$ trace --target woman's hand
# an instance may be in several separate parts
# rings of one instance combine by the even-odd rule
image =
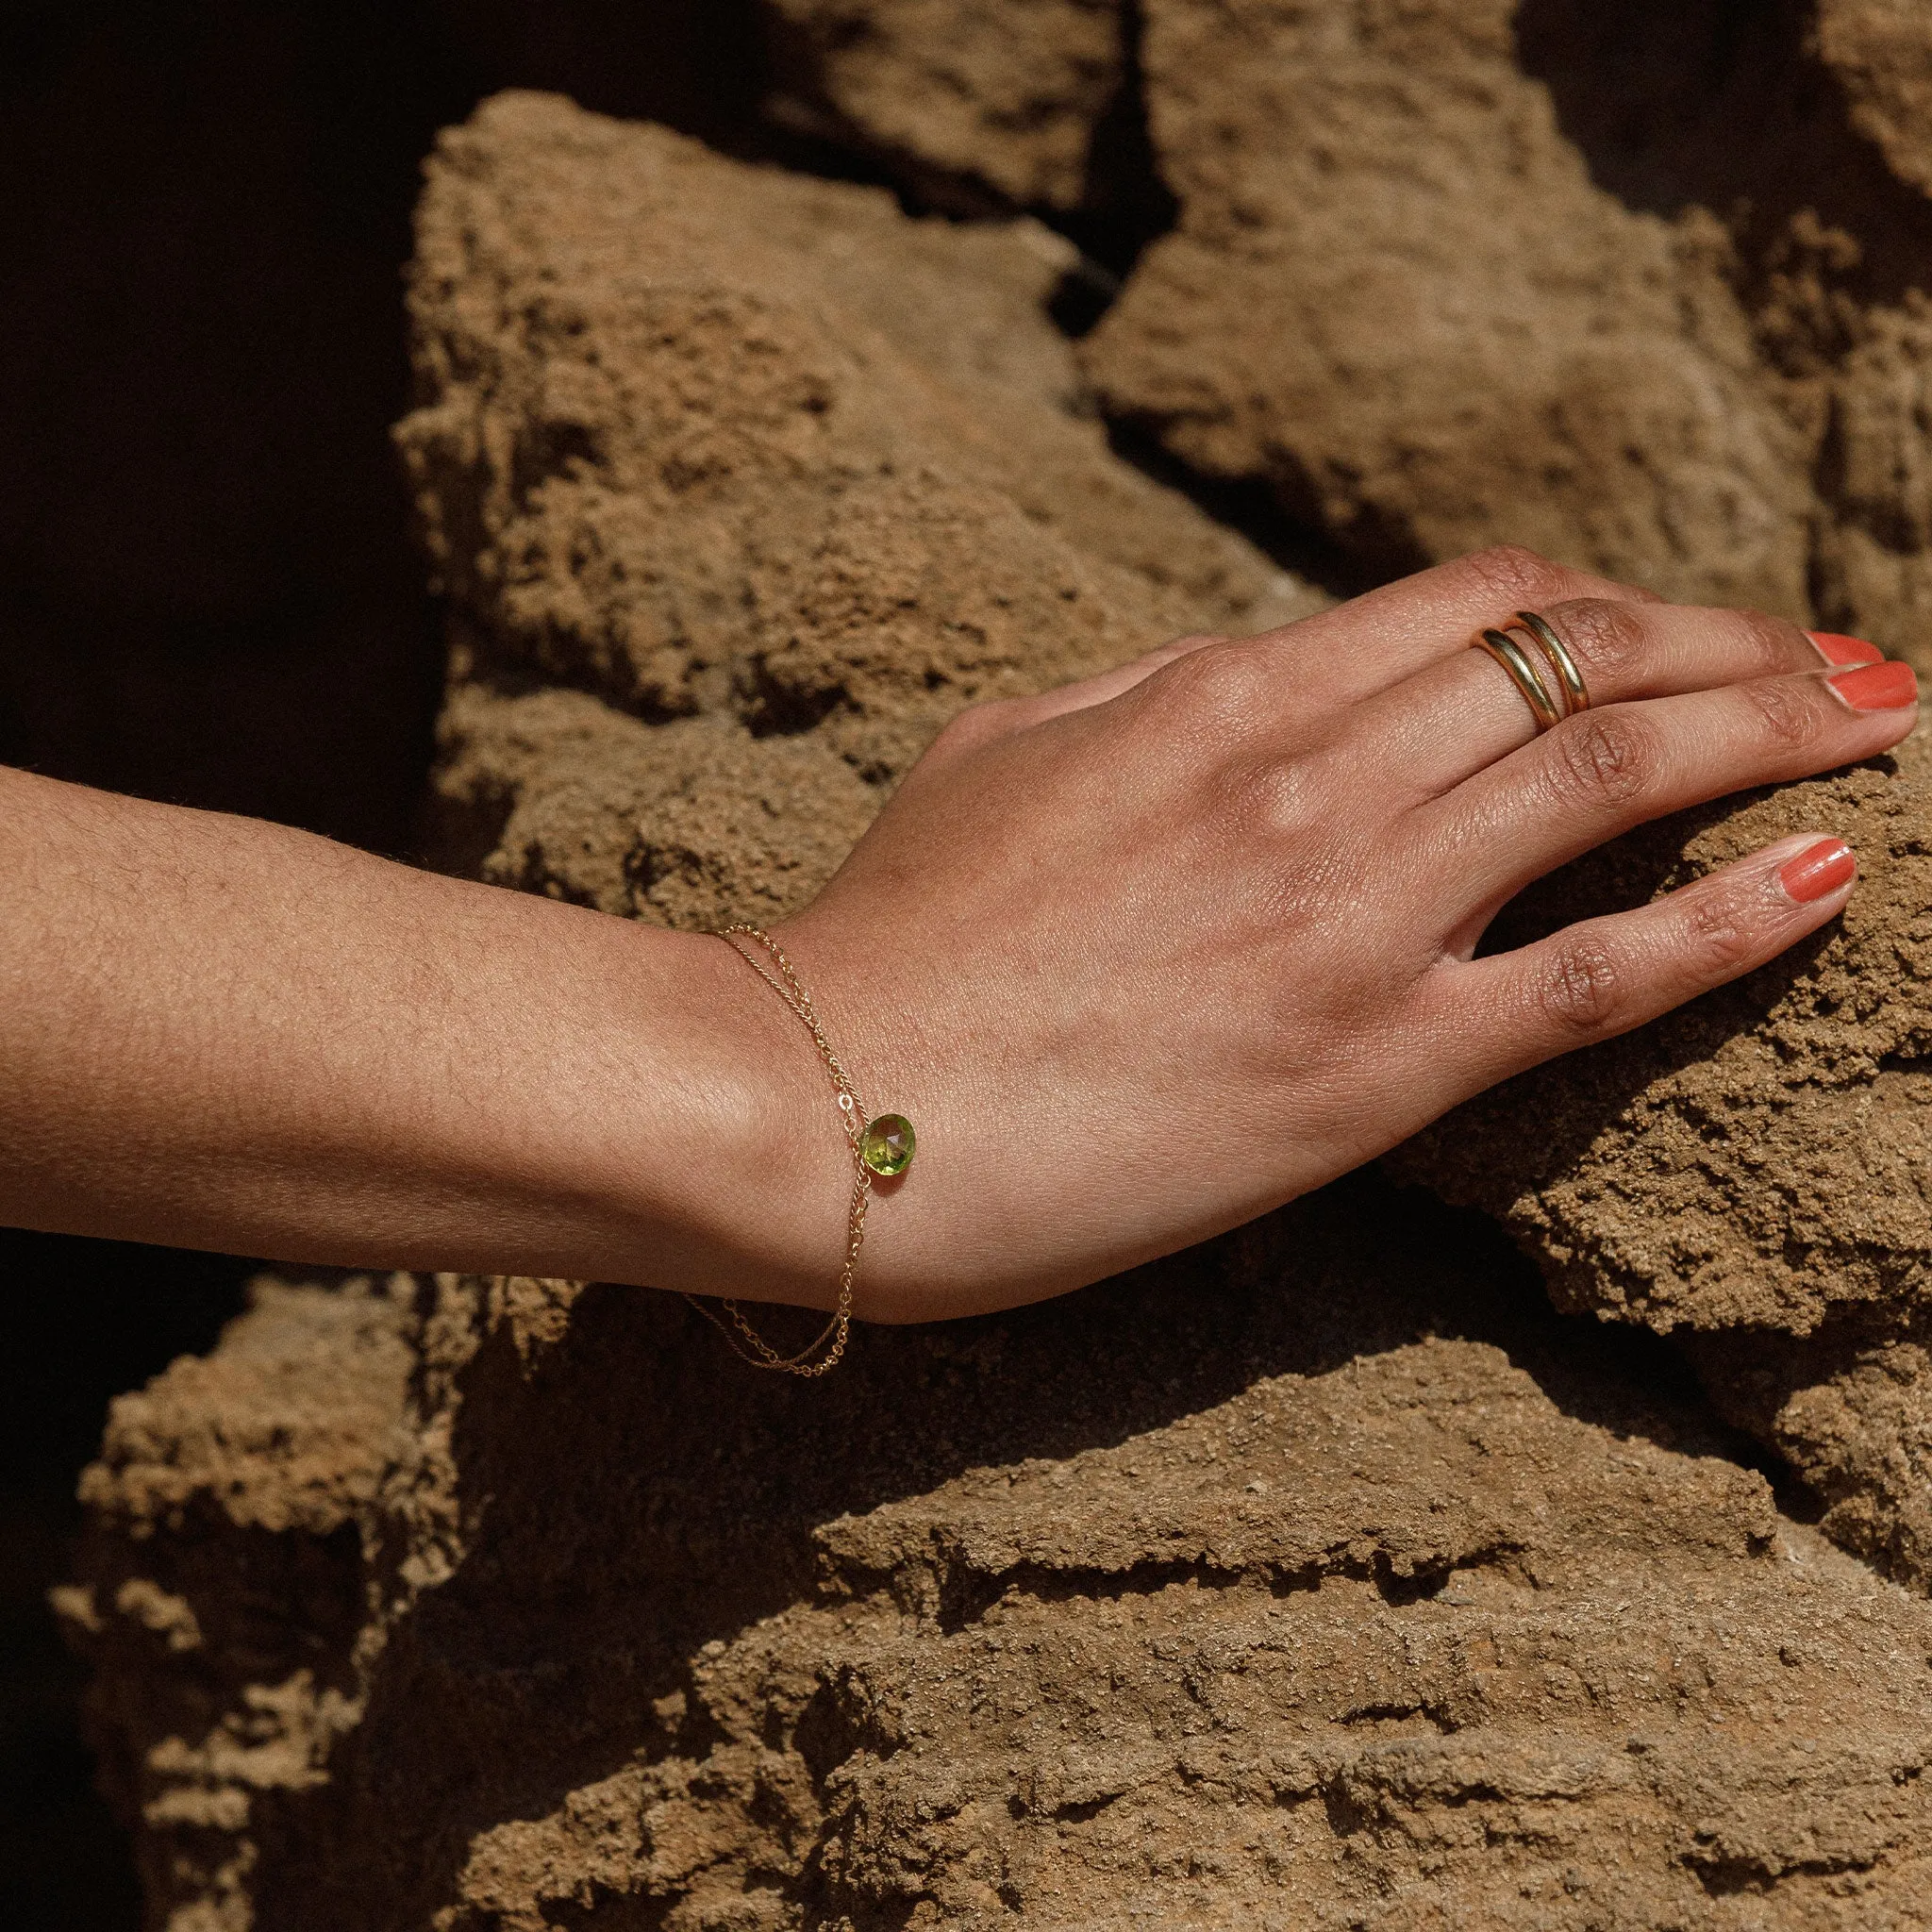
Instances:
[[[866,1101],[912,1117],[921,1147],[912,1171],[875,1191],[857,1288],[859,1315],[921,1320],[1005,1306],[1072,1288],[1234,1225],[1377,1154],[1473,1092],[1531,1063],[1636,1024],[1761,962],[1833,915],[1851,886],[1848,854],[1791,840],[1657,905],[1590,923],[1512,955],[1470,958],[1496,908],[1538,874],[1644,820],[1733,791],[1874,756],[1911,728],[1917,688],[1903,665],[1837,672],[1796,627],[1761,616],[1676,608],[1512,551],[1436,570],[1284,630],[1237,641],[1191,638],[1089,684],[968,712],[939,739],[816,903],[780,932]],[[591,1278],[828,1307],[835,1295],[852,1169],[826,1073],[796,1020],[725,945],[533,896],[428,874],[284,828],[0,772],[0,1220],[305,1261]],[[1567,638],[1596,704],[1541,737],[1510,676],[1468,639],[1529,607]]]
[[[1765,961],[1836,914],[1851,889],[1851,861],[1824,824],[1649,906],[1578,925],[1519,952],[1471,958],[1496,909],[1533,879],[1641,823],[1746,787],[1793,779],[1883,752],[1913,728],[1917,688],[1906,666],[1832,671],[1857,647],[1815,645],[1796,625],[1757,614],[1676,607],[1515,550],[1495,550],[1434,570],[1284,629],[1246,640],[1189,639],[1084,685],[969,710],[942,734],[819,899],[779,933],[869,1106],[906,1112],[920,1136],[917,1163],[873,1204],[856,1306],[871,1319],[921,1320],[1008,1306],[1074,1287],[1233,1226],[1374,1158],[1470,1095],[1534,1063],[1637,1025]],[[1470,637],[1526,608],[1545,614],[1580,666],[1593,706],[1541,735],[1511,678]],[[824,1272],[829,1291],[844,1150],[823,1092]],[[824,1081],[801,1032],[796,1096]]]

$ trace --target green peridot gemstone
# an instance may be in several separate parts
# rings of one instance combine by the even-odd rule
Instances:
[[[908,1170],[914,1157],[916,1143],[913,1126],[903,1115],[889,1113],[874,1118],[866,1124],[860,1142],[860,1156],[866,1167],[876,1174],[889,1177],[897,1175]]]

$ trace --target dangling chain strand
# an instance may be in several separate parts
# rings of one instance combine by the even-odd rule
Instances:
[[[753,1328],[733,1298],[720,1298],[729,1324],[692,1294],[684,1298],[723,1334],[737,1354],[757,1367],[809,1377],[824,1376],[840,1361],[848,1344],[855,1277],[863,1240],[865,1214],[871,1191],[871,1174],[862,1152],[868,1119],[853,1082],[825,1036],[810,998],[782,949],[769,934],[754,924],[741,922],[714,933],[774,990],[809,1033],[837,1090],[837,1104],[853,1156],[855,1174],[848,1216],[848,1232],[835,1310],[817,1339],[792,1356],[781,1356]],[[769,958],[777,974],[769,971],[743,940],[754,941]]]

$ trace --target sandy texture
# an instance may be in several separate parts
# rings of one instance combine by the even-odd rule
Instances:
[[[1743,9],[1714,0],[1604,9],[1578,1],[1154,0],[1121,11],[1128,107],[1075,84],[1063,52],[1098,28],[1099,13],[1075,0],[1032,6],[998,58],[984,56],[978,0],[774,0],[782,14],[812,23],[810,75],[852,140],[918,183],[934,170],[975,174],[1018,202],[1069,207],[1072,177],[1038,165],[1041,142],[1067,156],[1110,114],[1146,138],[1104,153],[1102,168],[1148,177],[1085,188],[1150,208],[1150,190],[1178,204],[1084,350],[1108,413],[1147,428],[1201,475],[1266,481],[1296,521],[1320,525],[1367,569],[1391,572],[1500,540],[1518,541],[1690,600],[1753,603],[1923,652],[1932,604],[1932,491],[1924,456],[1932,229],[1932,16],[1907,0],[1778,1]],[[1039,92],[1029,99],[1011,77],[1024,54]]]
[[[1625,1316],[1623,1327],[1564,1321],[1493,1227],[1377,1174],[1360,1175],[1223,1242],[1053,1306],[933,1331],[865,1332],[837,1376],[804,1389],[752,1374],[682,1304],[639,1290],[448,1278],[263,1286],[219,1348],[119,1404],[87,1488],[93,1529],[62,1613],[99,1666],[93,1724],[164,1932],[708,1932],[966,1924],[1625,1928],[1927,1925],[1932,1607],[1790,1519],[1657,1325],[1707,1335],[1728,1411],[1790,1450],[1833,1505],[1832,1532],[1909,1571],[1920,1357],[1891,1330],[1912,1305],[1923,1205],[1908,1150],[1924,805],[1912,758],[1637,841],[1555,885],[1531,923],[1592,893],[1633,893],[1819,813],[1860,841],[1872,875],[1842,932],[1616,1060],[1614,1048],[1461,1123],[1494,1172],[1535,1177],[1496,1206],[1552,1265],[1567,1305]],[[878,192],[785,177],[529,95],[499,99],[441,142],[425,194],[410,294],[421,398],[398,434],[453,625],[435,826],[447,865],[675,924],[785,910],[809,895],[938,723],[963,703],[1096,669],[1186,627],[1255,625],[1313,601],[1254,550],[1113,456],[1042,309],[1069,258],[1041,227],[912,223]],[[1884,1108],[1898,1173],[1847,1223],[1847,1122]],[[1437,1185],[1475,1191],[1439,1148]]]
[[[1807,1337],[1755,1331],[1688,1337],[1686,1346],[1710,1391],[1727,1414],[1783,1456],[1824,1507],[1819,1525],[1836,1541],[1922,1591],[1932,1588],[1932,1351],[1927,1349],[1928,1324],[1921,1311],[1854,1309]]]
[[[1014,205],[1074,209],[1090,197],[1090,165],[1095,134],[1125,78],[1120,0],[770,0],[786,74],[806,103],[830,117],[829,129],[931,184],[934,176],[976,179]]]
[[[392,1472],[391,1441],[418,1361],[397,1307],[358,1281],[342,1293],[261,1282],[252,1312],[235,1322],[211,1358],[184,1357],[142,1391],[114,1403],[102,1458],[82,1478],[92,1548],[85,1583],[55,1591],[55,1608],[97,1665],[89,1720],[106,1793],[130,1824],[151,1923],[179,1932],[222,1932],[253,1924],[251,1833],[265,1807],[317,1785],[333,1746],[362,1714],[350,1658],[373,1581],[363,1573],[378,1553],[361,1526]]]
[[[1182,208],[1177,231],[1155,244],[1088,346],[1088,363],[1110,408],[1153,420],[1171,447],[1209,475],[1263,476],[1375,563],[1457,555],[1503,529],[1552,555],[1587,559],[1662,590],[1788,608],[1803,606],[1805,501],[1801,442],[1758,388],[1748,331],[1718,275],[1715,237],[1683,233],[1601,192],[1513,49],[1513,0],[1382,9],[1338,0],[1311,8],[1155,0],[1144,47],[1154,142]]]
[[[1927,1197],[1927,1106],[1932,1103],[1932,749],[1922,735],[1887,760],[1650,827],[1565,870],[1507,910],[1490,942],[1499,946],[1669,889],[1780,836],[1814,828],[1847,837],[1858,852],[1862,880],[1843,917],[1776,962],[1632,1035],[1558,1060],[1479,1097],[1411,1143],[1404,1159],[1455,1197],[1479,1201],[1538,1247],[1558,1304],[1670,1330],[1759,1327],[1804,1335],[1850,1304],[1905,1311],[1932,1302],[1932,1200]]]
[[[1314,7],[1153,0],[1144,48],[1152,137],[1183,211],[1176,231],[1155,243],[1088,345],[1088,363],[1111,409],[1151,420],[1172,448],[1208,474],[1264,475],[1366,558],[1384,564],[1458,554],[1507,529],[1517,541],[1681,594],[1802,608],[1807,503],[1804,441],[1759,377],[1746,320],[1722,281],[1719,240],[1707,222],[1664,223],[1599,190],[1554,115],[1547,91],[1520,71],[1513,45],[1514,0],[1384,9],[1336,0]]]
[[[1932,1583],[1932,1384],[1922,1341],[1932,1330],[1932,747],[1920,736],[1890,760],[1650,829],[1561,873],[1507,914],[1497,944],[1660,891],[1786,832],[1829,828],[1853,841],[1864,877],[1844,917],[1784,959],[1635,1035],[1553,1064],[1480,1097],[1400,1151],[1396,1165],[1448,1195],[1497,1213],[1541,1263],[1561,1307],[1690,1335],[1692,1357],[1729,1412],[1789,1457],[1830,1506],[1828,1530],[1923,1584]]]
[[[444,717],[440,841],[448,861],[589,903],[710,924],[721,909],[772,914],[809,895],[869,818],[879,793],[960,705],[1091,674],[1192,627],[1257,628],[1317,607],[1321,598],[1190,504],[1114,457],[1081,403],[1071,352],[1041,308],[1072,257],[1066,242],[1030,220],[980,227],[907,221],[885,193],[728,163],[665,131],[589,117],[552,96],[502,96],[441,142],[425,199],[410,298],[424,405],[398,430],[435,563],[458,620],[453,698]]]
[[[867,1337],[839,1378],[806,1391],[750,1377],[678,1304],[636,1291],[455,1280],[266,1291],[208,1362],[187,1361],[117,1408],[90,1486],[96,1539],[66,1612],[105,1665],[100,1709],[124,1802],[139,1807],[155,1924],[189,1928],[842,1927],[1027,1922],[1052,1925],[1733,1927],[1923,1925],[1932,1741],[1932,1610],[1777,1514],[1768,1491],[1681,1402],[1653,1394],[1550,1314],[1504,1252],[1477,1250],[1438,1209],[1361,1178],[1180,1264],[1015,1318]]]
[[[1901,178],[1932,193],[1932,32],[1913,0],[1819,0],[1815,33],[1823,58],[1846,91],[1856,129],[1880,148],[1888,164]]]

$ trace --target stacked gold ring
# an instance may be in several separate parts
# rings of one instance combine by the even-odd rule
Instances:
[[[1539,612],[1518,611],[1507,628],[1484,628],[1473,641],[1473,646],[1483,650],[1506,671],[1530,708],[1541,732],[1589,708],[1591,698],[1575,661],[1552,625]],[[1546,683],[1543,668],[1546,664],[1549,677]]]

